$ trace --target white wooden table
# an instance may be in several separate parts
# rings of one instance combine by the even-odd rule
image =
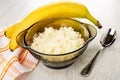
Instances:
[[[26,73],[18,77],[17,80],[120,80],[120,0],[74,0],[72,1],[80,2],[86,5],[91,13],[98,19],[99,19],[103,26],[104,27],[100,30],[98,30],[98,32],[97,36],[89,45],[87,49],[84,53],[84,54],[79,57],[75,62],[74,64],[67,68],[58,70],[51,69],[46,67],[40,62],[36,68],[32,72],[28,73]],[[7,26],[21,20],[28,14],[35,9],[50,2],[59,1],[59,0],[18,0],[0,0],[0,26]],[[117,31],[117,39],[113,45],[107,48],[100,54],[98,59],[97,60],[92,72],[91,73],[88,77],[84,77],[80,75],[80,72],[86,64],[90,61],[97,51],[101,45],[100,46],[99,40],[102,33],[110,27],[115,28]]]

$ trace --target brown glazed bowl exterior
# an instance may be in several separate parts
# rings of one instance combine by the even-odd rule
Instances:
[[[38,59],[40,59],[44,65],[46,65],[48,67],[57,69],[64,68],[70,65],[74,62],[76,58],[80,56],[86,49],[89,43],[96,37],[97,33],[97,31],[95,27],[89,24],[79,22],[78,20],[65,18],[50,18],[52,19],[48,19],[42,20],[34,24],[27,29],[19,33],[16,40],[17,40],[18,45],[30,51],[32,55]],[[73,27],[73,29],[80,32],[85,41],[85,44],[81,47],[78,49],[71,52],[66,53],[62,54],[48,54],[40,52],[35,50],[30,47],[31,44],[33,39],[33,35],[38,32],[43,32],[45,27],[50,27],[52,26],[54,28],[59,29],[59,28],[61,24],[64,24],[68,26],[69,28],[69,26]],[[89,32],[89,36],[87,38],[85,35],[82,28],[79,27],[81,26],[85,28],[83,29],[85,29]]]

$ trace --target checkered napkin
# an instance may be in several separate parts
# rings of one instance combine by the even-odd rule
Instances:
[[[35,68],[38,62],[38,60],[32,56],[29,52],[30,51],[24,50],[26,49],[20,48],[20,47],[15,50],[16,51],[11,52],[9,48],[9,44],[8,46],[10,40],[9,39],[5,37],[4,33],[5,27],[4,28],[0,27],[0,80],[16,80],[14,79],[23,73],[31,71]]]

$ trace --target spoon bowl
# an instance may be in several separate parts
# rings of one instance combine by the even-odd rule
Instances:
[[[107,47],[113,44],[116,38],[117,33],[116,33],[115,29],[110,28],[107,33],[108,34],[103,34],[101,37],[100,42],[103,47]]]

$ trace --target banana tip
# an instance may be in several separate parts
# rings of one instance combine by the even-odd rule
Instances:
[[[12,52],[15,51],[10,49],[11,53]]]
[[[9,47],[10,51],[13,52],[14,50]]]
[[[97,20],[97,25],[99,29],[103,27],[102,26],[100,22],[98,21]]]
[[[6,30],[4,33],[5,36],[8,36],[6,34]]]

